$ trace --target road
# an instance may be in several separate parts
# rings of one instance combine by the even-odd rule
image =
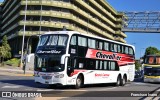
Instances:
[[[46,85],[43,85],[34,83],[34,79],[33,76],[14,76],[4,75],[0,75],[0,91],[3,92],[5,91],[14,92],[22,93],[20,92],[27,93],[34,93],[32,92],[42,93],[41,95],[44,97],[56,97],[57,99],[66,100],[72,100],[76,99],[79,100],[83,98],[95,100],[99,99],[110,100],[135,100],[142,99],[140,100],[147,99],[149,100],[154,98],[154,100],[160,100],[160,96],[158,92],[160,91],[160,85],[158,84],[148,83],[144,83],[139,80],[136,80],[136,82],[131,82],[122,87],[116,87],[110,84],[92,85],[88,85],[80,89],[76,90],[69,87],[64,87],[50,88]],[[34,100],[34,99],[38,100],[40,99],[41,100],[41,98],[29,98],[15,97],[14,99],[8,98],[0,98],[0,99],[7,100],[13,100],[15,99],[20,100],[24,99],[28,100],[29,99]],[[147,97],[144,95],[148,94],[152,95],[152,97]],[[159,95],[159,97],[156,96]]]

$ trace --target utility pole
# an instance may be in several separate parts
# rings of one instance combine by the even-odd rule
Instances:
[[[25,40],[25,28],[26,28],[26,24],[25,23],[26,23],[27,0],[26,0],[26,4],[25,4],[25,16],[24,16],[23,39],[22,39],[21,61],[20,61],[20,66],[22,67],[23,64],[22,61],[24,59],[24,40]],[[24,68],[24,74],[25,74],[25,68]],[[24,66],[25,67],[25,66]]]

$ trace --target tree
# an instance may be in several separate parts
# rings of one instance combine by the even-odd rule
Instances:
[[[145,53],[145,55],[159,55],[160,53],[160,51],[155,47],[153,47],[149,46],[151,47],[146,48]]]
[[[143,66],[139,63],[141,62],[135,61],[135,69],[137,70],[141,69],[139,68]]]
[[[7,36],[5,35],[2,40],[2,46],[0,48],[0,57],[2,58],[2,62],[3,62],[5,58],[11,58],[11,49],[10,45],[9,45],[7,40]]]

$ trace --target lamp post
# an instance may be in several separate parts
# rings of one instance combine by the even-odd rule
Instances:
[[[25,9],[24,24],[23,31],[23,35],[22,44],[21,57],[20,66],[22,67],[23,64],[22,63],[23,57],[24,59],[24,53],[23,55],[24,51],[24,44],[25,36],[25,32],[26,24],[25,26],[26,20],[26,16],[27,4],[27,0],[26,0]],[[24,75],[25,73],[25,67],[24,69]]]
[[[39,34],[41,34],[41,29],[42,25],[41,27],[42,15],[42,0],[41,0],[41,4],[40,11],[40,23]]]

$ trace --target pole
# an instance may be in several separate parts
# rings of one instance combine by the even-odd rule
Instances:
[[[27,56],[29,53],[29,45],[28,47],[30,39],[32,36],[30,36],[27,41]]]
[[[39,34],[41,34],[41,26],[42,14],[42,0],[41,0],[41,4],[40,13],[40,25]]]
[[[26,24],[25,26],[26,20],[26,16],[27,4],[27,0],[26,0],[25,9],[25,16],[24,21],[23,34],[22,44],[21,57],[20,66],[22,67],[23,64],[22,63],[23,57],[24,59],[24,53],[23,55],[24,51],[23,53],[24,49],[24,45],[25,35],[25,30]],[[24,75],[25,73],[25,64],[24,66]]]

